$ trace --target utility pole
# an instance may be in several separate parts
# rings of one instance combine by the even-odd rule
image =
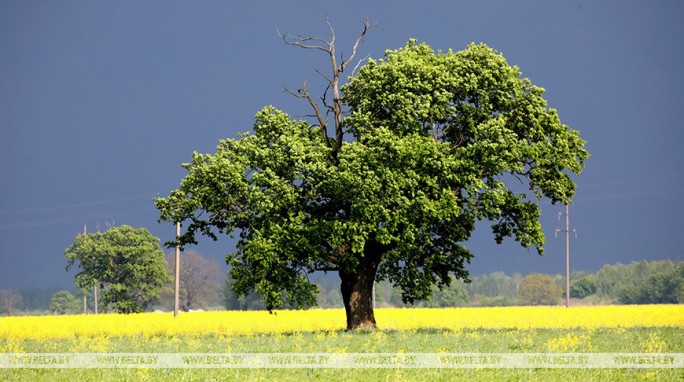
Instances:
[[[558,213],[558,218],[560,222],[560,216],[565,215],[565,227],[566,249],[565,247],[566,257],[566,300],[565,304],[566,308],[569,307],[570,293],[570,265],[569,267],[570,256],[569,235],[571,230],[569,224],[569,206],[570,205],[566,204],[565,213],[561,212]],[[556,237],[557,237],[557,233],[562,231],[564,231],[557,227],[555,230]],[[571,231],[577,236],[576,230],[574,227]]]
[[[175,291],[174,314],[174,318],[178,316],[179,312],[179,303],[180,281],[180,246],[178,242],[179,236],[180,236],[181,224],[180,222],[176,222],[176,236],[175,259]]]
[[[98,298],[97,285],[97,281],[93,287],[94,299],[94,312],[97,316],[98,312]],[[84,294],[84,314],[87,314],[87,299],[85,291]],[[84,222],[84,236],[86,233],[86,225]]]
[[[83,303],[84,315],[87,315],[87,289],[83,289]],[[84,235],[86,235],[87,232],[86,223],[84,223],[83,234]]]

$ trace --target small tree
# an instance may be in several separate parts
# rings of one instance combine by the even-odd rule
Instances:
[[[136,229],[126,225],[119,227],[113,227],[104,232],[79,235],[71,246],[66,249],[66,257],[68,261],[67,270],[71,269],[77,262],[80,270],[76,276],[75,286],[90,289],[97,283],[100,287],[100,301],[106,306],[110,303],[114,310],[123,313],[142,312],[150,302],[157,298],[164,285],[170,278],[166,270],[166,264],[159,240],[144,228]]]
[[[570,297],[582,299],[595,294],[597,290],[597,283],[595,275],[586,275],[576,280],[571,282],[570,289]]]
[[[282,36],[288,45],[325,52],[330,61],[331,72],[324,76],[329,81],[320,105],[305,86],[292,93],[312,106],[312,122],[291,119],[286,113],[268,106],[255,116],[254,132],[219,141],[216,154],[194,154],[179,188],[168,197],[155,199],[163,221],[189,223],[178,244],[196,243],[198,233],[216,240],[220,234],[239,235],[236,251],[227,257],[237,294],[244,295],[254,291],[262,295],[269,309],[284,307],[283,292],[291,306],[315,305],[316,287],[306,277],[314,271],[334,271],[339,273],[348,329],[376,328],[371,291],[376,280],[386,280],[401,288],[403,302],[410,303],[430,296],[433,286],[446,287],[455,279],[468,279],[466,265],[474,255],[462,244],[467,241],[479,220],[490,220],[496,242],[512,236],[524,247],[534,247],[542,254],[544,239],[537,200],[545,197],[554,202],[570,203],[575,186],[568,173],[580,173],[588,156],[578,132],[561,123],[557,112],[547,107],[543,89],[524,78],[517,67],[509,65],[504,56],[485,45],[471,45],[461,52],[441,52],[412,40],[403,48],[387,52],[382,60],[369,60],[343,87],[340,81],[369,25],[365,26],[347,58],[338,60],[333,37],[329,39]],[[520,180],[529,191],[520,194]]]
[[[440,289],[433,287],[433,293],[430,297],[430,299],[425,302],[425,307],[437,308],[465,306],[471,301],[468,293],[458,282],[453,282],[450,286]]]
[[[530,274],[521,279],[517,297],[519,303],[525,305],[557,305],[562,295],[562,289],[556,284],[551,276],[543,274]]]
[[[67,314],[76,314],[80,312],[82,308],[79,301],[75,297],[72,293],[66,290],[60,290],[53,295],[51,299],[49,309],[52,314],[62,315]]]
[[[18,290],[14,289],[2,289],[0,292],[0,313],[5,313],[8,315],[12,315],[13,311],[21,304],[22,300],[22,295]]]

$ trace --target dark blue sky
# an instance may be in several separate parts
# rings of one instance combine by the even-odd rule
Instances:
[[[271,104],[295,116],[308,113],[307,105],[282,92],[283,87],[297,88],[306,80],[319,85],[316,67],[325,70],[328,64],[322,53],[285,47],[276,34],[276,28],[285,33],[327,37],[326,16],[337,30],[338,51],[348,53],[365,17],[379,25],[362,43],[359,56],[380,57],[386,49],[397,49],[413,36],[437,49],[463,49],[469,42],[483,42],[502,52],[511,64],[518,65],[526,77],[545,89],[550,106],[558,110],[563,122],[580,131],[592,156],[583,175],[577,177],[578,191],[570,221],[580,235],[571,242],[572,268],[594,271],[604,264],[649,259],[683,260],[684,212],[684,136],[680,120],[684,105],[684,22],[684,3],[673,1],[488,1],[468,2],[446,1],[305,1],[273,2],[71,1],[49,2],[5,0],[0,5],[0,288],[38,286],[72,286],[73,274],[65,272],[64,250],[87,223],[89,232],[113,224],[147,228],[164,241],[172,238],[174,226],[158,224],[152,198],[176,188],[184,174],[180,164],[189,160],[192,151],[213,152],[219,139],[250,130],[255,112]],[[496,247],[485,223],[467,245],[476,253],[470,268],[475,275],[495,271],[564,273],[564,240],[553,235],[561,207],[542,203],[548,253],[543,259],[511,242]],[[228,239],[215,244],[205,241],[194,249],[204,255],[221,259],[233,246]]]

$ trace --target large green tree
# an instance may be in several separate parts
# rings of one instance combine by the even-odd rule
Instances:
[[[159,244],[159,239],[154,236],[145,228],[136,229],[125,225],[120,227],[113,227],[103,232],[79,235],[71,246],[66,249],[67,271],[77,264],[80,269],[76,276],[75,285],[80,288],[91,288],[95,285],[99,285],[101,291],[100,300],[105,306],[111,304],[114,310],[123,313],[142,312],[150,302],[157,298],[164,285],[170,278],[166,270],[166,264],[163,251]]]
[[[216,239],[219,234],[239,234],[236,251],[228,256],[236,293],[244,294],[253,290],[263,296],[269,309],[282,307],[282,297],[292,304],[315,304],[316,287],[307,281],[306,274],[316,271],[337,271],[341,279],[341,290],[349,329],[376,327],[372,303],[372,285],[377,280],[387,280],[400,287],[404,303],[426,298],[434,286],[448,286],[453,278],[468,279],[467,265],[473,256],[464,246],[479,220],[492,220],[494,237],[498,243],[510,235],[522,245],[543,252],[544,235],[540,224],[538,200],[545,197],[554,202],[569,203],[576,187],[567,173],[580,173],[588,156],[578,132],[561,123],[556,111],[547,107],[542,88],[533,85],[515,66],[510,66],[501,54],[485,45],[471,45],[461,52],[435,52],[427,45],[411,40],[404,48],[386,52],[384,59],[370,60],[340,86],[341,74],[354,57],[360,37],[347,60],[337,60],[332,40],[282,36],[287,44],[327,52],[332,65],[325,94],[320,105],[305,86],[291,93],[309,102],[316,121],[295,120],[271,106],[257,113],[253,131],[220,141],[215,154],[194,154],[179,188],[165,198],[155,199],[163,221],[188,222],[179,244],[197,243],[197,233]]]

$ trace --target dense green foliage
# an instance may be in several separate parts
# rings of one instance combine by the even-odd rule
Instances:
[[[478,220],[490,220],[497,243],[510,236],[526,247],[533,247],[543,254],[544,237],[539,220],[538,198],[547,197],[553,202],[570,202],[575,186],[567,173],[580,173],[588,156],[578,132],[561,123],[556,111],[547,107],[542,88],[533,85],[499,53],[484,45],[471,45],[462,52],[434,52],[429,46],[411,41],[403,48],[387,52],[382,60],[370,60],[342,89],[342,96],[333,94],[335,105],[344,104],[350,113],[344,118],[337,111],[334,139],[320,117],[317,125],[295,120],[271,106],[257,113],[253,132],[220,141],[215,154],[194,154],[178,190],[155,201],[164,221],[188,223],[180,244],[196,243],[198,233],[217,239],[219,234],[239,234],[236,252],[228,256],[235,292],[242,296],[254,291],[263,296],[268,308],[315,304],[316,288],[305,275],[318,270],[338,271],[342,280],[342,296],[349,313],[365,309],[362,320],[375,321],[368,307],[373,279],[387,280],[400,288],[404,303],[427,298],[435,286],[446,287],[455,279],[468,279],[466,265],[473,255],[461,244],[469,238]],[[515,192],[506,182],[522,183],[528,192]],[[335,77],[344,68],[335,67]]]
[[[643,277],[632,285],[623,288],[620,292],[618,299],[621,303],[628,304],[637,304],[684,303],[684,263],[679,263],[674,267],[667,270],[652,272],[646,277]]]
[[[67,271],[77,264],[80,269],[76,276],[75,286],[90,289],[95,285],[99,286],[101,291],[100,300],[105,308],[110,304],[114,310],[124,313],[141,312],[154,300],[170,277],[167,272],[163,252],[159,244],[159,239],[151,235],[145,228],[136,229],[125,225],[120,227],[113,227],[104,232],[79,235],[71,246],[66,249]]]
[[[605,265],[595,274],[596,286],[596,297],[616,303],[684,303],[684,262],[660,261],[643,261],[626,264]]]
[[[578,298],[582,299],[595,294],[597,290],[597,279],[595,275],[588,274],[577,279],[571,281],[570,288],[570,298]]]

